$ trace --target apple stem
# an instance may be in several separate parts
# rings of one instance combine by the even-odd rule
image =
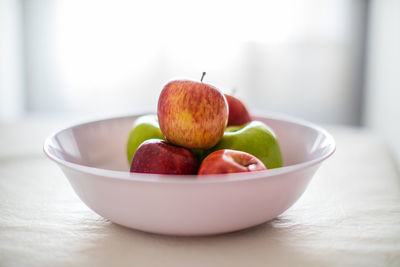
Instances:
[[[237,90],[235,89],[237,88],[232,88],[231,92],[230,93],[231,96],[234,96],[235,95]]]
[[[202,75],[201,80],[199,81],[203,82],[203,79],[206,74],[206,72],[203,72]]]

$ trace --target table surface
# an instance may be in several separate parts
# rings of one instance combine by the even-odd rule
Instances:
[[[395,164],[380,139],[368,130],[341,126],[326,126],[337,141],[337,152],[322,165],[306,191],[297,203],[276,219],[256,227],[229,234],[205,237],[184,237],[164,236],[146,233],[116,225],[94,213],[81,202],[58,167],[44,156],[41,145],[48,134],[69,122],[52,119],[29,118],[19,122],[0,124],[0,266],[268,266],[400,266],[400,180]]]

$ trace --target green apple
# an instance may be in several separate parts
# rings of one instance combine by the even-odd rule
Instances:
[[[229,149],[243,151],[251,154],[261,160],[268,169],[282,167],[282,155],[278,141],[274,133],[267,125],[260,121],[253,121],[241,126],[231,126],[227,127],[223,136],[219,142],[210,151],[216,151],[222,149]]]
[[[157,117],[154,113],[154,115],[144,115],[139,117],[134,121],[133,126],[130,133],[127,144],[127,155],[129,163],[131,163],[134,154],[141,143],[149,139],[161,139],[165,140],[165,139],[160,129]]]

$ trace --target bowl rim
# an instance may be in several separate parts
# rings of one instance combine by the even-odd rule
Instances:
[[[332,135],[322,127],[303,119],[297,118],[284,114],[268,112],[261,112],[254,113],[253,119],[265,118],[301,125],[312,129],[323,134],[326,137],[329,148],[326,153],[314,159],[299,163],[278,168],[270,169],[263,171],[247,172],[243,173],[217,174],[207,175],[207,178],[197,179],[198,175],[178,175],[160,174],[138,173],[132,173],[128,171],[119,171],[87,166],[67,161],[56,156],[50,150],[53,138],[62,132],[70,129],[104,121],[123,119],[131,117],[136,117],[144,115],[154,114],[150,112],[139,113],[117,116],[112,116],[105,118],[92,120],[76,123],[67,127],[58,130],[49,135],[46,139],[43,145],[43,150],[47,157],[60,165],[76,171],[91,175],[120,180],[125,180],[150,183],[152,182],[163,183],[219,183],[260,179],[265,179],[276,176],[296,172],[316,165],[322,162],[331,156],[336,150],[336,146],[335,141]]]

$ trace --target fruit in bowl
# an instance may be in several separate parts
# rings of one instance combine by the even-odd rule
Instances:
[[[167,141],[176,145],[192,149],[208,149],[214,146],[221,138],[227,125],[228,117],[228,106],[224,95],[215,87],[206,83],[188,80],[175,80],[167,83],[162,90],[159,98],[157,112],[161,130]]]
[[[150,115],[137,119],[130,134],[127,147],[128,161],[132,162],[133,155],[140,144],[149,138],[161,138],[172,144],[189,149],[194,152],[197,158],[201,161],[211,152],[221,149],[232,149],[247,152],[260,159],[269,168],[282,167],[282,159],[279,144],[272,130],[260,122],[251,121],[250,115],[246,107],[239,99],[227,94],[223,94],[214,86],[201,82],[205,74],[204,72],[201,81],[179,80],[171,81],[165,85],[159,97],[157,114],[160,124],[154,116]],[[135,169],[131,167],[131,171]]]
[[[238,126],[243,125],[250,122],[251,121],[251,117],[246,107],[241,100],[233,96],[226,94],[225,93],[225,97],[227,101],[229,110],[228,125],[229,126]]]
[[[177,149],[189,150],[201,163],[206,156],[215,151],[223,149],[238,150],[234,152],[228,151],[222,154],[224,159],[228,157],[232,159],[245,157],[235,155],[241,152],[249,153],[246,157],[250,156],[261,162],[269,169],[282,167],[282,158],[279,144],[273,131],[264,123],[257,121],[252,121],[249,113],[243,102],[232,96],[222,93],[214,86],[203,83],[204,72],[201,81],[179,80],[170,81],[165,85],[160,94],[157,109],[158,122],[154,116],[150,115],[137,119],[129,136],[127,148],[128,160],[131,164],[131,172],[141,171],[151,173],[175,174],[180,173],[172,168],[162,168],[163,164],[168,161],[166,155],[160,158],[155,155],[146,158],[142,151],[138,153],[137,149],[142,142],[146,142],[145,147],[170,147],[170,145]],[[210,171],[211,167],[203,168],[198,172],[216,173],[239,172],[244,170],[238,167],[234,168],[228,167],[229,161],[217,160],[228,168],[210,164],[210,159],[216,159],[217,152],[206,161],[208,166],[214,166],[215,170]],[[151,138],[160,138],[166,140],[156,145],[145,141]],[[144,159],[159,162],[158,164],[146,163]],[[247,171],[259,170],[257,168],[247,168]],[[171,149],[164,151],[171,151],[170,157],[175,158]],[[135,160],[138,157],[142,160]],[[136,158],[136,153],[140,154]]]
[[[240,126],[231,126],[227,128],[222,138],[210,151],[216,151],[222,149],[230,149],[242,151],[249,153],[261,160],[268,169],[282,167],[282,157],[279,143],[272,129],[264,123],[260,121],[251,121],[250,123]]]
[[[165,139],[159,127],[158,120],[156,115],[151,115],[147,115],[141,116],[134,121],[132,129],[131,129],[127,143],[127,152],[128,162],[131,163],[133,156],[140,144],[149,139],[156,138],[161,139]]]
[[[168,174],[187,175],[196,174],[198,169],[198,164],[196,156],[189,150],[182,147],[178,147],[168,143],[161,139],[150,139],[143,142],[136,151],[133,158],[130,171],[132,172],[147,173]]]
[[[199,169],[198,174],[200,175],[199,178],[207,178],[209,174],[220,174],[242,172],[258,171],[267,169],[263,163],[259,159],[252,155],[248,153],[240,151],[227,149],[222,149],[214,152],[207,156],[202,162]]]
[[[152,139],[159,139],[166,140],[159,126],[157,115],[153,114],[146,114],[136,118],[130,131],[128,139],[126,146],[127,158],[130,165],[132,161],[133,156],[140,145],[147,140]],[[206,155],[206,151],[201,149],[189,149],[196,157],[201,162]]]

